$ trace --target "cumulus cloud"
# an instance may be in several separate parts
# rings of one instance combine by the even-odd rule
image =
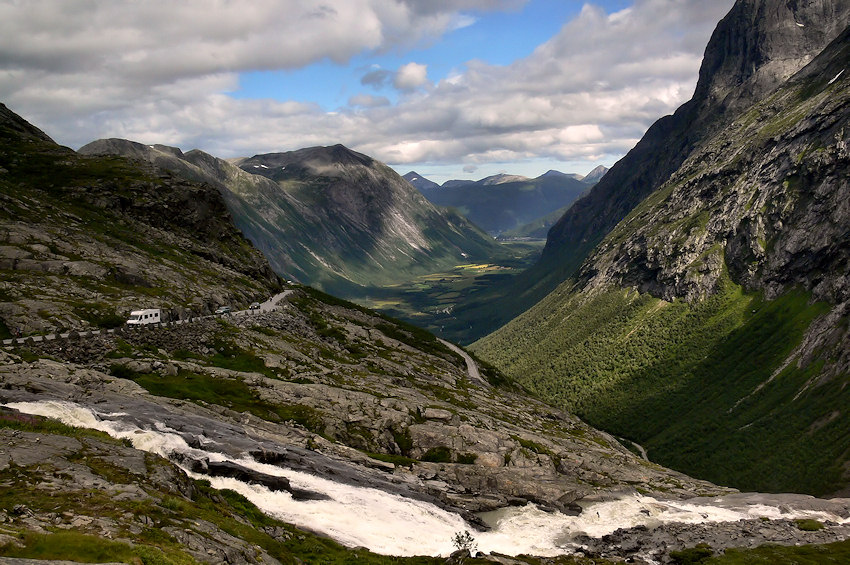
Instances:
[[[428,84],[427,71],[427,65],[411,62],[399,68],[394,78],[393,83],[397,89],[405,91],[411,91]]]
[[[361,77],[360,81],[363,86],[370,86],[376,89],[380,89],[386,86],[392,79],[395,74],[391,71],[384,69],[373,69]]]
[[[388,98],[381,96],[374,96],[366,94],[360,94],[351,97],[348,102],[351,107],[375,108],[378,107],[389,106],[390,102]]]
[[[463,172],[469,174],[473,173],[478,170],[479,167],[476,165],[465,165],[463,168]]]
[[[241,99],[226,94],[238,88],[238,72],[295,68],[326,59],[343,62],[362,52],[401,50],[451,30],[472,10],[517,9],[525,0],[328,0],[308,3],[297,0],[254,0],[247,2],[92,0],[82,5],[58,0],[0,3],[0,99],[64,144],[78,146],[99,137],[125,137],[147,143],[162,142],[188,149],[198,147],[223,157],[293,149],[310,145],[342,143],[390,163],[481,163],[547,158],[569,161],[594,160],[627,152],[653,121],[676,108],[692,94],[702,53],[711,31],[734,0],[637,0],[630,8],[611,15],[590,3],[570,22],[527,57],[504,67],[471,60],[445,80],[430,84],[426,65],[411,62],[394,72],[373,68],[360,82],[370,88],[392,85],[409,93],[393,105],[385,96],[351,95],[348,106],[329,113],[313,103]]]

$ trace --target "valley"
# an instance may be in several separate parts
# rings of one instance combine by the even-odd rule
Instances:
[[[838,0],[736,0],[708,40],[693,97],[671,115],[660,118],[610,170],[599,166],[586,177],[550,171],[535,178],[506,173],[437,185],[414,171],[402,177],[386,164],[341,142],[275,151],[259,136],[252,157],[220,158],[200,150],[105,137],[73,151],[0,103],[0,565],[94,562],[104,565],[349,564],[653,565],[846,562],[850,553],[850,181],[850,6]],[[463,76],[431,83],[426,65],[408,64],[394,74],[374,66],[359,84],[397,88],[400,98],[362,97],[324,119],[362,123],[366,116],[468,86]],[[455,114],[402,121],[392,156],[424,155],[437,141],[425,139],[462,117]],[[613,130],[589,125],[546,134],[592,145]],[[615,24],[653,6],[637,4],[606,19],[588,3],[579,17]],[[276,109],[293,122],[319,110],[318,103]],[[519,118],[485,113],[473,120],[476,132],[488,121]],[[557,113],[544,100],[520,112]],[[522,152],[530,152],[534,137],[520,127]],[[461,168],[468,176],[478,170],[480,154]],[[221,115],[222,129],[250,125]],[[556,47],[552,42],[537,48],[526,62]],[[139,324],[137,310],[157,313]]]
[[[538,257],[545,241],[500,242],[507,254],[499,256],[497,263],[461,264],[448,271],[422,275],[404,283],[369,289],[348,298],[360,304],[414,324],[449,340],[459,343],[466,343],[473,340],[470,334],[470,325],[475,321],[463,315],[463,306],[505,287],[513,279],[534,263]]]

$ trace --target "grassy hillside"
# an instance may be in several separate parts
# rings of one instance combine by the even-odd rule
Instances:
[[[577,413],[592,424],[643,445],[654,461],[721,484],[764,491],[801,491],[825,495],[847,484],[840,461],[845,460],[850,420],[844,409],[850,402],[847,374],[824,382],[810,382],[821,371],[822,361],[798,368],[801,355],[794,352],[813,320],[831,310],[825,303],[810,303],[808,294],[797,289],[769,302],[726,279],[721,291],[702,303],[668,302],[632,290],[612,289],[591,296],[569,295],[563,287],[498,334],[479,341],[472,347],[480,356],[502,368],[535,393]]]

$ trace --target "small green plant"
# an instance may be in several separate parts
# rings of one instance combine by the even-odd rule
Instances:
[[[473,464],[476,462],[478,455],[473,453],[465,453],[463,454],[458,454],[457,459],[457,463],[462,464]]]
[[[794,521],[800,531],[819,531],[825,527],[823,523],[817,520],[811,519],[798,519]]]
[[[403,455],[408,455],[413,447],[413,442],[409,428],[405,428],[400,431],[393,430],[392,433],[394,440]]]
[[[682,551],[672,551],[670,554],[671,559],[678,565],[697,565],[703,563],[713,555],[713,551],[709,545],[704,543],[701,543],[694,547],[681,550]]]
[[[449,463],[452,461],[451,452],[449,448],[445,446],[437,446],[426,451],[424,455],[421,457],[421,461],[439,463]]]

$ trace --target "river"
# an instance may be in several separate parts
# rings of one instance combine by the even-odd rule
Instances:
[[[487,532],[477,532],[458,515],[422,501],[414,500],[372,488],[353,486],[303,472],[260,463],[251,458],[233,458],[220,453],[191,447],[177,432],[158,422],[147,430],[123,419],[125,413],[99,413],[85,406],[63,401],[12,402],[5,405],[25,413],[58,419],[68,425],[100,430],[116,438],[127,439],[137,448],[177,461],[184,455],[216,461],[229,461],[271,475],[287,477],[294,487],[327,495],[327,500],[296,500],[287,492],[273,492],[265,487],[230,478],[213,478],[186,470],[191,477],[208,479],[215,488],[236,490],[265,512],[290,523],[325,534],[348,546],[364,546],[377,553],[402,556],[419,555],[448,555],[453,549],[452,536],[467,529],[472,533],[480,551],[545,556],[559,555],[576,548],[571,539],[580,534],[600,537],[621,528],[643,525],[650,527],[670,522],[695,523],[734,521],[750,518],[810,518],[847,524],[850,520],[804,503],[812,497],[780,495],[774,500],[770,495],[732,496],[684,500],[663,500],[635,494],[604,502],[587,503],[579,517],[547,512],[532,504],[483,514],[482,518],[493,528]]]

